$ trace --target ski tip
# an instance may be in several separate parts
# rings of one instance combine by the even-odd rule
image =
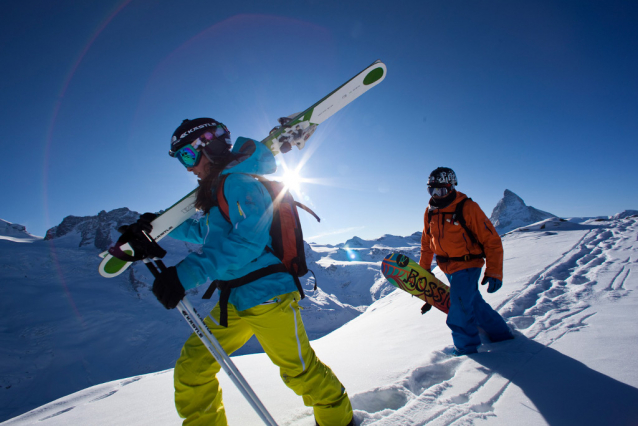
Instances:
[[[381,82],[385,77],[387,73],[387,67],[381,61],[377,61],[369,68],[373,68],[368,71],[363,80],[363,84],[366,86],[370,86],[375,85]]]
[[[132,262],[128,262],[114,257],[107,252],[107,257],[106,255],[98,267],[98,271],[101,276],[107,278],[112,278],[118,276],[132,264]],[[126,250],[126,254],[132,254],[132,251]]]

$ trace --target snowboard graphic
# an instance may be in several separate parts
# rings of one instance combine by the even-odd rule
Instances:
[[[416,262],[404,255],[397,253],[392,253],[385,257],[382,263],[381,268],[384,275],[389,282],[395,286],[425,301],[447,314],[449,311],[450,301],[449,286],[439,280],[433,275],[429,273]]]
[[[287,152],[294,146],[301,150],[318,125],[361,95],[384,80],[387,70],[385,64],[378,60],[370,66],[304,111],[279,120],[281,125],[272,130],[268,136],[260,142],[267,146],[274,155]],[[167,209],[151,223],[153,229],[149,236],[158,242],[174,229],[193,215],[196,211],[194,204],[197,190],[196,188],[172,206]],[[103,258],[98,269],[101,276],[111,278],[119,275],[133,263],[114,257],[108,250],[99,255]],[[120,246],[121,251],[129,255],[133,255],[133,250],[128,243]]]

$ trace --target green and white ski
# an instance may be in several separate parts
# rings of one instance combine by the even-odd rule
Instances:
[[[281,126],[274,129],[262,142],[275,154],[288,152],[293,145],[302,150],[306,142],[314,132],[317,126],[364,93],[384,80],[387,72],[385,64],[378,60],[361,72],[301,113],[295,114],[284,120],[280,120]],[[150,235],[155,241],[159,241],[167,235],[175,228],[192,216],[196,211],[194,204],[197,189],[195,189],[172,206],[167,209],[151,223],[153,228]],[[100,254],[103,259],[99,266],[99,272],[103,277],[111,278],[119,275],[127,269],[132,263],[117,258],[106,251]],[[123,244],[120,248],[125,254],[133,255],[133,249],[127,244]]]

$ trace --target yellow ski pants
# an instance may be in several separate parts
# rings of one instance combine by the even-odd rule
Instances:
[[[205,321],[228,355],[244,345],[254,334],[273,363],[280,368],[280,375],[285,384],[297,394],[302,396],[304,404],[313,407],[316,420],[320,426],[345,426],[351,421],[353,414],[350,401],[344,388],[331,369],[320,361],[311,347],[301,318],[298,304],[299,292],[293,292],[276,297],[265,303],[240,312],[228,303],[228,329],[217,324],[220,311],[218,303]],[[178,413],[184,420],[183,425],[196,426],[224,426],[228,424],[222,399],[222,393],[216,375],[221,368],[194,332],[184,345],[174,371],[175,401]]]

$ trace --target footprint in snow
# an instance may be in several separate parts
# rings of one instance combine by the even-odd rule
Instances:
[[[452,358],[444,362],[436,363],[417,368],[413,370],[408,380],[408,384],[411,392],[417,395],[434,386],[447,381],[454,377],[459,364],[464,360],[461,358]],[[454,350],[451,346],[449,350]]]
[[[375,413],[387,410],[396,410],[406,405],[409,400],[413,398],[409,391],[403,387],[394,385],[388,388],[381,388],[358,394],[351,396],[351,402],[354,409],[364,411],[370,413]]]
[[[117,390],[114,390],[107,393],[97,397],[89,401],[89,403],[95,402],[106,398],[110,396],[111,396],[117,392]]]

